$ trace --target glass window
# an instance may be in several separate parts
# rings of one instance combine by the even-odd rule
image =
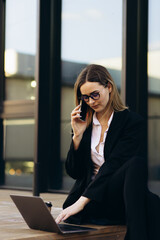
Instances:
[[[33,170],[34,146],[34,130],[35,124],[34,119],[12,119],[10,120],[4,120],[4,150],[5,172],[5,185],[8,186],[28,187],[32,187]]]
[[[36,30],[37,8],[37,0],[6,0],[6,15],[5,38],[5,79],[6,77],[5,86],[5,100],[35,99],[35,88],[36,84],[35,79],[35,65],[36,43]]]
[[[149,82],[148,91],[148,117],[149,115],[148,124],[148,140],[149,162],[149,176],[150,180],[155,181],[160,181],[160,157],[159,159],[160,153],[160,69],[159,65],[160,61],[160,31],[158,26],[160,25],[160,2],[157,0],[149,0],[149,19],[148,52],[148,78]]]
[[[121,86],[122,53],[122,1],[116,0],[111,1],[109,0],[83,0],[79,1],[71,0],[62,0],[62,51],[62,71],[61,102],[61,159],[63,167],[71,140],[71,135],[70,114],[74,107],[74,99],[73,86],[79,72],[87,65],[92,63],[101,64],[107,68],[115,81],[119,90],[120,90]],[[63,184],[63,189],[70,189],[71,187],[72,181],[66,174],[64,169]]]

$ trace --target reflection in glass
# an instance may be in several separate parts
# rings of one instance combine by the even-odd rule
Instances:
[[[10,186],[32,187],[33,170],[34,162],[33,164],[34,152],[34,129],[35,123],[33,119],[16,119],[12,120],[4,120],[4,150],[5,172],[5,185]]]
[[[160,69],[159,65],[160,61],[160,33],[159,29],[160,17],[159,11],[160,11],[160,1],[149,0],[149,26],[148,33],[149,33],[148,37],[149,41],[148,46],[149,51],[148,52],[148,108],[148,117],[149,115],[148,124],[148,150],[149,158],[148,156],[149,166],[149,176],[150,180],[159,181],[160,179],[160,157],[159,159],[160,153]]]
[[[115,81],[119,90],[120,90],[121,86],[122,44],[122,1],[112,0],[114,1],[106,0],[82,0],[78,2],[73,0],[63,0],[62,3],[62,71],[61,102],[61,160],[64,167],[64,164],[71,140],[71,135],[70,114],[74,107],[74,96],[73,87],[78,74],[87,65],[91,63],[101,64],[107,68]],[[70,189],[73,181],[67,176],[64,169],[63,184],[63,189]]]
[[[36,43],[36,28],[37,0],[6,0],[6,10],[5,43],[5,75],[6,79],[5,86],[5,100],[35,99],[35,86],[33,87],[31,83],[35,80],[35,65]]]
[[[22,187],[26,187],[31,188],[32,186],[33,170],[34,164],[33,162],[19,161],[7,161],[5,165],[5,185],[7,186]]]

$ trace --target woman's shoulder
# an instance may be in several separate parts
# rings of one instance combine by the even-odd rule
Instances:
[[[119,119],[117,120],[123,122],[124,125],[136,124],[140,123],[143,124],[144,122],[144,118],[139,114],[135,112],[128,109],[125,109],[125,110],[117,112],[115,112],[115,118]]]
[[[115,114],[120,115],[123,117],[132,118],[139,119],[143,120],[144,118],[139,114],[135,112],[130,110],[131,109],[126,109],[122,111],[115,112]]]
[[[127,109],[128,114],[128,118],[132,119],[130,120],[144,121],[144,118],[139,114],[133,111]]]

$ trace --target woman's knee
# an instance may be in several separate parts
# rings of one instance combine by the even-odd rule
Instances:
[[[147,168],[147,160],[143,157],[137,156],[133,156],[135,157],[132,157],[126,161],[126,163],[122,165],[122,167],[116,172],[124,172],[128,171],[128,169],[134,168],[138,169],[136,168],[141,169],[142,167],[145,171]]]
[[[142,175],[146,177],[147,177],[148,173],[147,162],[145,158],[137,156],[133,157],[128,161],[128,166],[127,171],[129,174],[136,173],[136,175]]]
[[[138,179],[136,180],[142,181],[142,179],[143,179],[147,180],[148,176],[148,172],[147,163],[145,159],[146,158],[138,157],[140,156],[136,157],[136,156],[132,158],[128,161],[128,168],[126,170],[126,178],[133,179],[131,178],[136,179]]]
[[[148,177],[147,164],[145,163],[145,159],[142,158],[138,156],[139,157],[133,157],[129,162],[127,170],[126,168],[125,176],[124,189],[124,193],[127,194],[132,195],[131,192],[134,191],[138,193],[139,190],[141,189],[142,192],[146,192],[147,190],[147,183]]]
[[[143,157],[137,156],[132,157],[129,161],[129,165],[136,165],[139,164],[137,165],[141,164],[143,165],[147,164],[147,162],[145,158]]]

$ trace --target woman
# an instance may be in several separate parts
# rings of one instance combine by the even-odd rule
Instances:
[[[63,221],[79,224],[86,221],[93,223],[126,224],[128,229],[124,240],[135,240],[160,239],[160,235],[158,231],[158,218],[160,215],[160,200],[158,196],[150,192],[147,187],[147,165],[145,147],[145,124],[143,118],[137,114],[130,111],[123,104],[121,100],[115,84],[109,73],[103,66],[92,64],[83,69],[77,79],[75,85],[76,107],[71,114],[71,123],[73,131],[72,141],[66,162],[66,168],[67,172],[72,178],[77,179],[70,193],[63,206],[64,209],[56,219],[57,223]],[[80,119],[81,109],[80,102],[82,99],[87,105],[87,113],[85,122]],[[156,208],[151,210],[151,207]]]

